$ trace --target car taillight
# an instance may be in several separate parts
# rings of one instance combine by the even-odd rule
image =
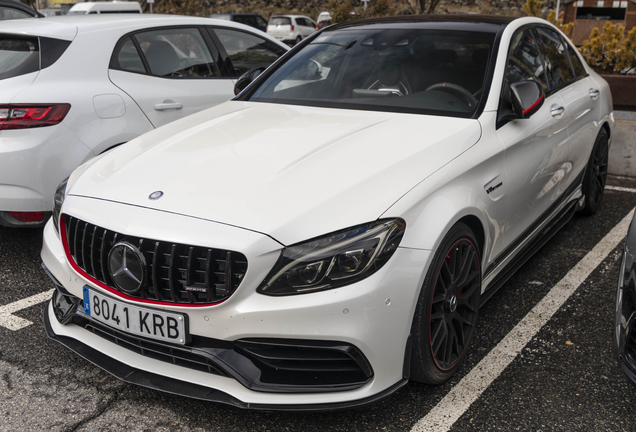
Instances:
[[[50,126],[60,123],[64,118],[70,109],[70,104],[12,104],[10,105],[0,105],[0,130],[32,128]]]
[[[290,26],[290,31],[294,32],[292,31],[294,31],[294,26],[292,23]]]
[[[269,27],[270,26],[266,26],[266,33],[268,33]]]

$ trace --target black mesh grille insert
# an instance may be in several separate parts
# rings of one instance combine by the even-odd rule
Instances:
[[[118,291],[110,276],[107,265],[108,255],[113,245],[120,241],[125,241],[138,248],[146,260],[146,282],[137,294],[126,294],[132,297],[181,304],[210,304],[225,300],[237,290],[247,270],[247,259],[243,254],[231,251],[154,240],[125,235],[96,226],[65,214],[64,221],[68,249],[77,266],[92,278]]]
[[[373,375],[373,371],[367,360],[357,348],[346,343],[322,341],[266,339],[245,339],[234,342],[236,346],[242,354],[246,355],[260,371],[260,381],[263,385],[328,387],[364,385]]]
[[[227,376],[211,359],[192,351],[186,347],[177,347],[145,339],[138,338],[134,336],[121,332],[95,322],[84,321],[83,327],[104,338],[123,347],[146,357],[188,368],[217,375]]]

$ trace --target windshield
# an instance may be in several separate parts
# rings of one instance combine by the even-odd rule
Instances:
[[[494,35],[490,33],[411,29],[370,29],[350,28],[323,33],[283,64],[248,97],[250,101],[371,110],[434,114],[469,117],[475,112],[482,96]]]
[[[272,17],[269,21],[268,25],[273,25],[271,26],[280,25],[291,25],[291,19],[287,17]]]

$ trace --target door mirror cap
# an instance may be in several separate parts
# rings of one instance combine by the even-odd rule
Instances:
[[[236,82],[234,89],[234,94],[237,95],[240,93],[260,75],[265,69],[264,67],[252,69],[240,76]]]
[[[511,101],[517,118],[524,119],[529,118],[541,108],[545,100],[545,96],[541,85],[535,81],[529,80],[516,82],[510,85]]]

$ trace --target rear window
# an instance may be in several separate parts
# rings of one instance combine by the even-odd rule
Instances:
[[[42,37],[38,38],[34,37],[17,37],[14,35],[4,35],[0,34],[0,80],[27,74],[49,67],[57,61],[72,42],[63,40]]]
[[[38,71],[40,64],[40,56],[39,43],[37,38],[20,38],[4,36],[0,35],[0,79],[10,78]]]
[[[269,22],[269,25],[291,25],[291,19],[288,17],[272,17]]]

